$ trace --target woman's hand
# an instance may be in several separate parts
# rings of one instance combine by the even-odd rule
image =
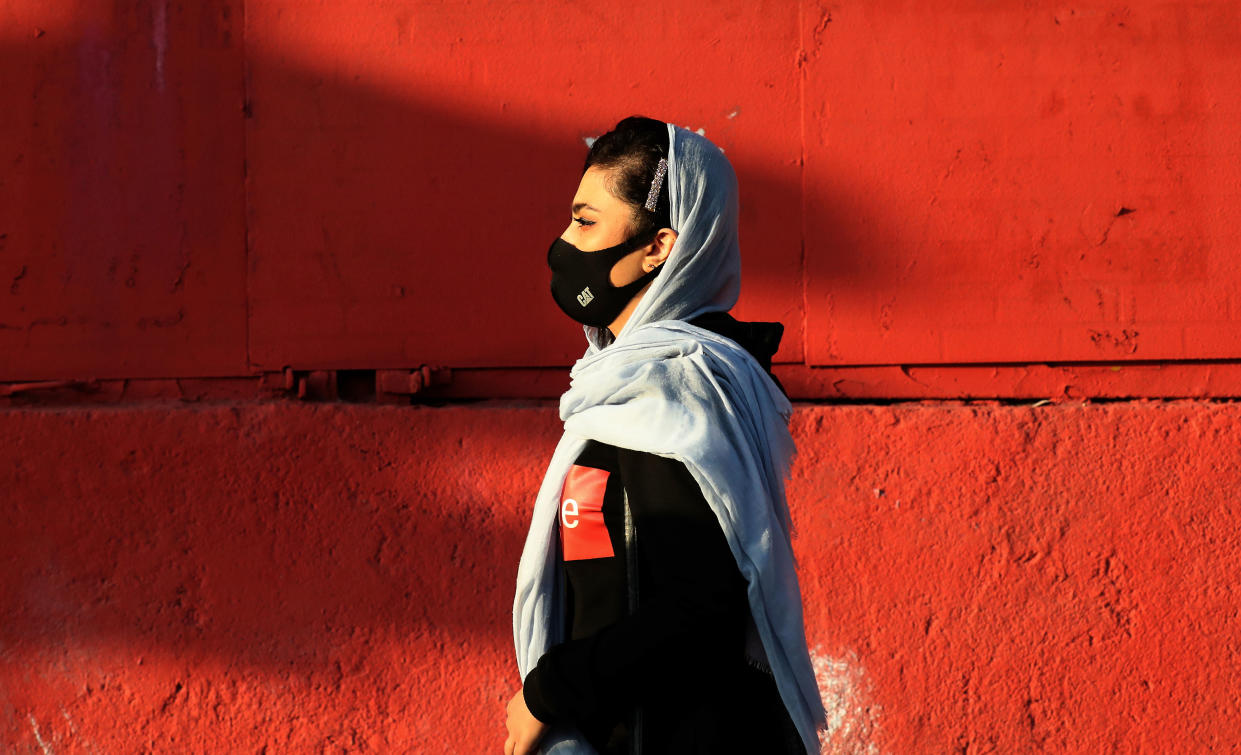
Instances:
[[[546,730],[547,724],[534,717],[529,710],[524,699],[524,690],[519,690],[508,704],[506,724],[509,734],[505,744],[505,755],[532,755],[535,746]]]

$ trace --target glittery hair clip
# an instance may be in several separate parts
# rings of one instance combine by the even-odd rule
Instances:
[[[667,169],[667,159],[661,158],[658,163],[654,177],[644,206],[647,211],[655,211],[658,198]]]

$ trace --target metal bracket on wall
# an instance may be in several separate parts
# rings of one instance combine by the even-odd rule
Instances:
[[[295,395],[299,400],[335,400],[339,398],[337,383],[336,370],[326,370],[297,371],[286,365],[281,372],[264,372],[260,378],[260,389],[273,393]]]
[[[94,392],[100,390],[100,381],[93,379],[88,380],[53,380],[13,383],[0,384],[0,397],[7,397],[25,393],[31,393],[47,391],[53,391],[67,388],[82,392]]]
[[[452,372],[450,368],[438,368],[424,365],[414,370],[377,370],[375,374],[376,401],[382,403],[403,403],[408,401],[408,397],[418,393],[429,387],[447,385],[452,381]]]
[[[262,392],[281,393],[292,391],[296,385],[296,376],[291,367],[286,366],[279,372],[263,372],[260,376],[259,387]]]
[[[410,397],[429,387],[446,385],[451,382],[452,374],[450,369],[424,366],[415,369],[357,370],[295,370],[288,365],[278,372],[264,372],[260,377],[260,389],[268,393],[294,396],[302,400],[333,401],[338,400],[401,404],[410,402]]]

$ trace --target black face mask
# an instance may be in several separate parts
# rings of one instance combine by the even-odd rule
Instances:
[[[569,317],[586,325],[605,327],[614,321],[631,299],[657,274],[663,265],[657,266],[630,284],[618,287],[611,285],[610,271],[621,258],[654,239],[655,232],[633,237],[613,247],[596,251],[584,252],[562,239],[556,239],[549,248],[547,262],[552,271],[551,292],[557,304]]]

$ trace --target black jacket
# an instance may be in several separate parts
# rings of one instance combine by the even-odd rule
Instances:
[[[800,753],[805,750],[768,674],[752,667],[744,660],[744,632],[749,612],[746,585],[715,516],[685,465],[677,460],[591,441],[587,443],[567,478],[558,519],[561,567],[566,587],[566,641],[550,648],[525,678],[524,696],[531,713],[544,722],[570,721],[604,755],[635,752],[638,738],[642,753]],[[739,342],[768,371],[783,332],[780,323],[743,323],[724,313],[709,313],[690,322]]]

